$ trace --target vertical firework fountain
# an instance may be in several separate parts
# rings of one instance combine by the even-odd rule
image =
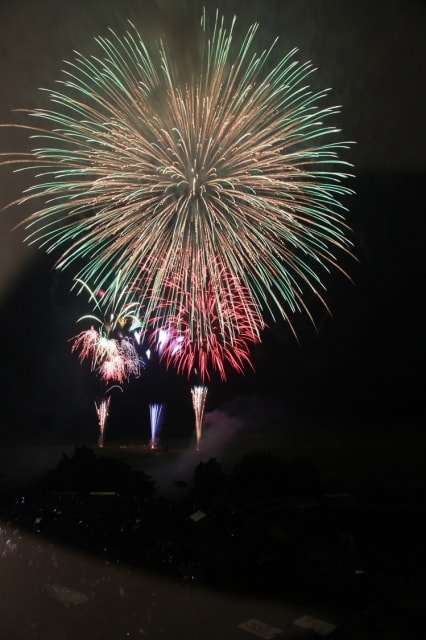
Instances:
[[[164,419],[165,408],[165,404],[156,404],[154,403],[149,405],[151,432],[150,449],[155,449],[158,444],[158,438],[159,430],[161,426]]]
[[[199,451],[202,432],[202,428],[205,405],[208,390],[206,386],[194,386],[191,390],[192,398],[192,402],[194,410],[195,416],[196,440],[196,450]]]
[[[98,447],[102,448],[104,444],[104,433],[106,421],[109,414],[110,396],[105,396],[99,403],[95,401],[95,406],[98,419],[99,428]]]
[[[113,389],[116,388],[123,391],[119,385],[114,385],[108,388],[103,398],[99,402],[95,401],[95,407],[98,419],[99,430],[98,443],[97,447],[102,448],[104,445],[104,435],[106,423],[109,413],[111,397],[108,393]]]

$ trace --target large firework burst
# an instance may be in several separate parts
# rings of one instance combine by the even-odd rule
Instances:
[[[49,91],[52,109],[34,109],[28,114],[41,125],[29,127],[38,144],[27,157],[8,159],[36,172],[35,182],[18,201],[45,202],[25,222],[28,232],[27,241],[58,253],[57,269],[74,268],[76,277],[106,291],[120,271],[125,290],[139,291],[145,327],[163,310],[165,326],[181,314],[182,309],[198,304],[204,281],[219,282],[225,272],[244,288],[244,304],[272,321],[282,316],[289,321],[295,311],[308,311],[305,300],[306,290],[323,299],[322,273],[339,266],[338,252],[351,252],[342,198],[352,191],[342,184],[348,176],[347,163],[338,156],[349,144],[339,141],[338,130],[326,124],[340,108],[321,105],[328,91],[314,92],[309,88],[309,77],[314,69],[310,62],[299,63],[294,49],[274,64],[271,53],[276,44],[258,54],[255,49],[256,23],[238,40],[234,20],[228,27],[218,14],[210,27],[204,13],[201,20],[200,54],[189,73],[183,78],[165,40],[148,47],[133,24],[126,33],[96,38],[99,54],[90,58],[78,54],[66,64],[60,90]],[[241,321],[241,298],[235,295],[226,297],[226,314],[218,319],[217,313],[204,317],[205,335],[218,333],[213,324],[221,327],[222,343],[244,331],[248,320]],[[249,335],[258,335],[258,318],[250,323]],[[189,343],[193,343],[195,330],[192,325]],[[194,318],[197,314],[190,310],[185,317]]]

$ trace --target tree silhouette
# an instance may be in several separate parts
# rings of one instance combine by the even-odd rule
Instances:
[[[288,497],[289,493],[289,479],[285,462],[268,452],[255,452],[257,453],[248,454],[238,463],[234,466],[231,476],[231,487],[234,500],[241,500],[245,502],[266,502],[279,500],[284,497]]]
[[[64,454],[56,467],[50,470],[36,483],[35,488],[54,491],[74,491],[79,492],[102,491],[108,491],[127,494],[136,494],[146,498],[152,497],[156,491],[155,483],[152,478],[142,471],[134,472],[126,462],[102,456],[97,456],[94,450],[86,446],[76,447],[72,457]]]
[[[212,458],[207,462],[200,462],[195,469],[193,480],[193,495],[200,506],[208,507],[216,500],[222,496],[227,484],[227,477],[216,458]]]

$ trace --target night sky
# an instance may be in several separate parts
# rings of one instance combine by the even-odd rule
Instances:
[[[319,88],[332,87],[330,102],[343,105],[339,123],[344,139],[356,142],[346,157],[354,166],[350,185],[356,193],[345,199],[356,260],[342,257],[342,265],[351,280],[336,271],[325,281],[330,315],[314,301],[309,301],[317,327],[300,314],[293,318],[298,342],[287,325],[275,326],[265,332],[263,343],[253,351],[254,372],[230,376],[228,383],[212,382],[205,413],[221,411],[223,416],[240,412],[241,419],[260,429],[270,421],[283,426],[290,420],[304,420],[312,424],[348,424],[379,431],[424,429],[424,315],[423,308],[425,244],[424,191],[426,167],[424,114],[426,65],[424,32],[426,4],[418,0],[381,1],[353,0],[268,0],[262,3],[244,0],[212,3],[207,4],[241,16],[241,29],[258,20],[266,44],[278,35],[282,54],[297,46],[300,58],[311,60],[318,69],[314,79]],[[89,434],[95,441],[97,428],[93,403],[98,390],[94,377],[70,352],[69,339],[79,331],[76,320],[89,311],[85,298],[70,292],[71,274],[54,272],[52,258],[22,243],[23,229],[11,230],[30,211],[12,206],[0,216],[0,317],[3,369],[0,410],[0,429],[5,442],[79,441]],[[166,28],[176,39],[177,51],[193,16],[198,15],[203,2],[132,0],[112,1],[11,0],[2,2],[0,30],[2,93],[0,101],[0,120],[4,123],[22,121],[13,108],[42,106],[45,97],[37,87],[51,87],[60,74],[63,59],[72,57],[73,49],[90,54],[94,37],[111,26],[117,32],[129,17],[149,38]],[[148,402],[165,401],[168,407],[167,428],[170,434],[191,434],[193,426],[189,381],[153,365],[112,399],[111,430],[117,437],[136,437],[148,424]],[[13,175],[10,167],[0,167],[0,207],[15,199],[26,185],[25,177]],[[0,129],[0,151],[18,151],[28,143],[22,132]]]

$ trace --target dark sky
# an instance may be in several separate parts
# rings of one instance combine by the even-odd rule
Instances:
[[[266,45],[278,34],[282,54],[298,46],[301,59],[311,60],[318,69],[315,78],[319,88],[332,87],[332,103],[343,105],[339,123],[346,139],[356,141],[348,159],[354,164],[353,195],[346,201],[357,261],[343,262],[353,282],[331,273],[326,297],[332,316],[314,304],[317,330],[303,317],[294,317],[299,343],[286,326],[276,326],[265,334],[263,344],[252,353],[256,372],[231,376],[228,383],[211,385],[206,411],[241,412],[243,419],[256,423],[302,417],[313,422],[353,422],[373,429],[404,428],[413,423],[422,427],[425,361],[423,307],[425,246],[424,195],[426,160],[424,81],[426,66],[424,31],[426,12],[424,2],[409,0],[369,2],[365,0],[267,0],[263,2],[238,0],[208,4],[241,16],[241,25],[259,20]],[[22,243],[22,231],[11,230],[29,211],[12,207],[0,216],[0,319],[4,363],[0,410],[0,428],[6,440],[78,438],[88,430],[97,433],[93,406],[97,383],[70,352],[69,338],[77,332],[76,319],[87,311],[70,291],[67,277],[52,272],[52,259]],[[60,74],[63,59],[71,57],[73,49],[90,53],[93,38],[110,26],[118,31],[128,17],[150,38],[165,29],[176,38],[177,52],[185,41],[185,30],[203,3],[171,1],[101,1],[21,0],[17,3],[3,0],[0,24],[0,59],[2,83],[0,121],[15,122],[14,107],[37,107],[44,98],[38,87],[50,87]],[[183,433],[193,430],[188,381],[153,368],[116,397],[112,428],[126,436],[148,425],[148,401],[164,399],[168,404],[168,429]],[[7,167],[0,167],[0,207],[19,196],[25,182]],[[26,139],[16,132],[0,128],[0,151],[25,149]]]

